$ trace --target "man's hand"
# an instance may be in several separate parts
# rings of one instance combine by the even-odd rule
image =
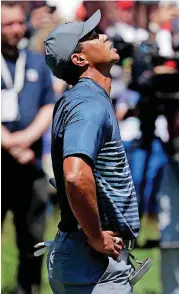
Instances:
[[[50,11],[49,7],[45,6],[41,6],[43,7],[33,9],[31,13],[30,22],[34,30],[35,29],[39,29],[43,28],[47,25],[51,24],[55,24],[58,20],[58,15],[54,12],[55,13],[50,13]]]
[[[11,147],[19,147],[25,149],[30,147],[33,143],[33,142],[30,135],[26,130],[21,130],[23,131],[18,131],[11,134]]]
[[[33,151],[32,150],[28,148],[32,143],[32,142],[25,131],[21,131],[13,133],[10,133],[8,129],[5,126],[1,125],[1,145],[3,149],[4,149],[21,164],[31,164],[33,163],[35,159],[35,155]]]
[[[29,149],[24,149],[20,147],[11,147],[9,150],[9,152],[11,155],[12,156],[21,164],[31,164],[33,163],[35,159],[35,155],[33,151]]]
[[[96,250],[103,254],[105,254],[112,257],[116,257],[120,256],[121,251],[124,245],[122,241],[121,240],[118,244],[114,242],[116,241],[115,235],[117,235],[114,232],[110,231],[102,231],[102,235],[101,238],[97,239],[89,239],[88,237],[88,244]]]

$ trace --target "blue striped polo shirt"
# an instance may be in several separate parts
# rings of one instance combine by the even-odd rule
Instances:
[[[59,198],[59,202],[61,210],[61,221],[59,225],[60,230],[67,231],[75,229],[77,222],[68,203],[63,175],[63,161],[66,156],[86,156],[92,163],[94,177],[96,182],[96,187],[97,199],[101,222],[103,229],[105,230],[109,229],[114,231],[118,231],[123,238],[136,238],[139,231],[139,221],[138,208],[135,190],[128,162],[121,138],[117,119],[110,99],[105,90],[99,85],[90,79],[83,78],[70,90],[65,93],[58,101],[55,107],[53,119],[52,132],[52,162]]]

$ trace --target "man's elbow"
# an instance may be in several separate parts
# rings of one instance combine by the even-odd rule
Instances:
[[[65,176],[65,182],[71,186],[78,186],[82,181],[82,173],[78,172],[79,173],[72,172],[68,171],[70,172],[65,173],[64,178]]]
[[[78,157],[68,157],[64,159],[63,168],[64,176],[66,183],[67,183],[71,186],[76,186],[82,185],[86,182],[88,182],[92,175],[92,173],[91,169],[89,165],[87,165],[85,161]]]

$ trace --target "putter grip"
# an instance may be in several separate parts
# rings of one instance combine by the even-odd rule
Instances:
[[[122,240],[122,239],[118,237],[114,237],[115,239],[115,243],[117,244],[121,242]]]

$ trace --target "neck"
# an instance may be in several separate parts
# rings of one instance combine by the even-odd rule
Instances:
[[[17,47],[2,46],[2,54],[3,54],[11,58],[16,59],[18,57],[19,53]]]
[[[110,95],[111,85],[111,76],[110,71],[109,69],[105,70],[99,70],[95,68],[89,68],[79,77],[82,78],[89,78],[91,79],[100,85],[106,91],[108,95]]]

